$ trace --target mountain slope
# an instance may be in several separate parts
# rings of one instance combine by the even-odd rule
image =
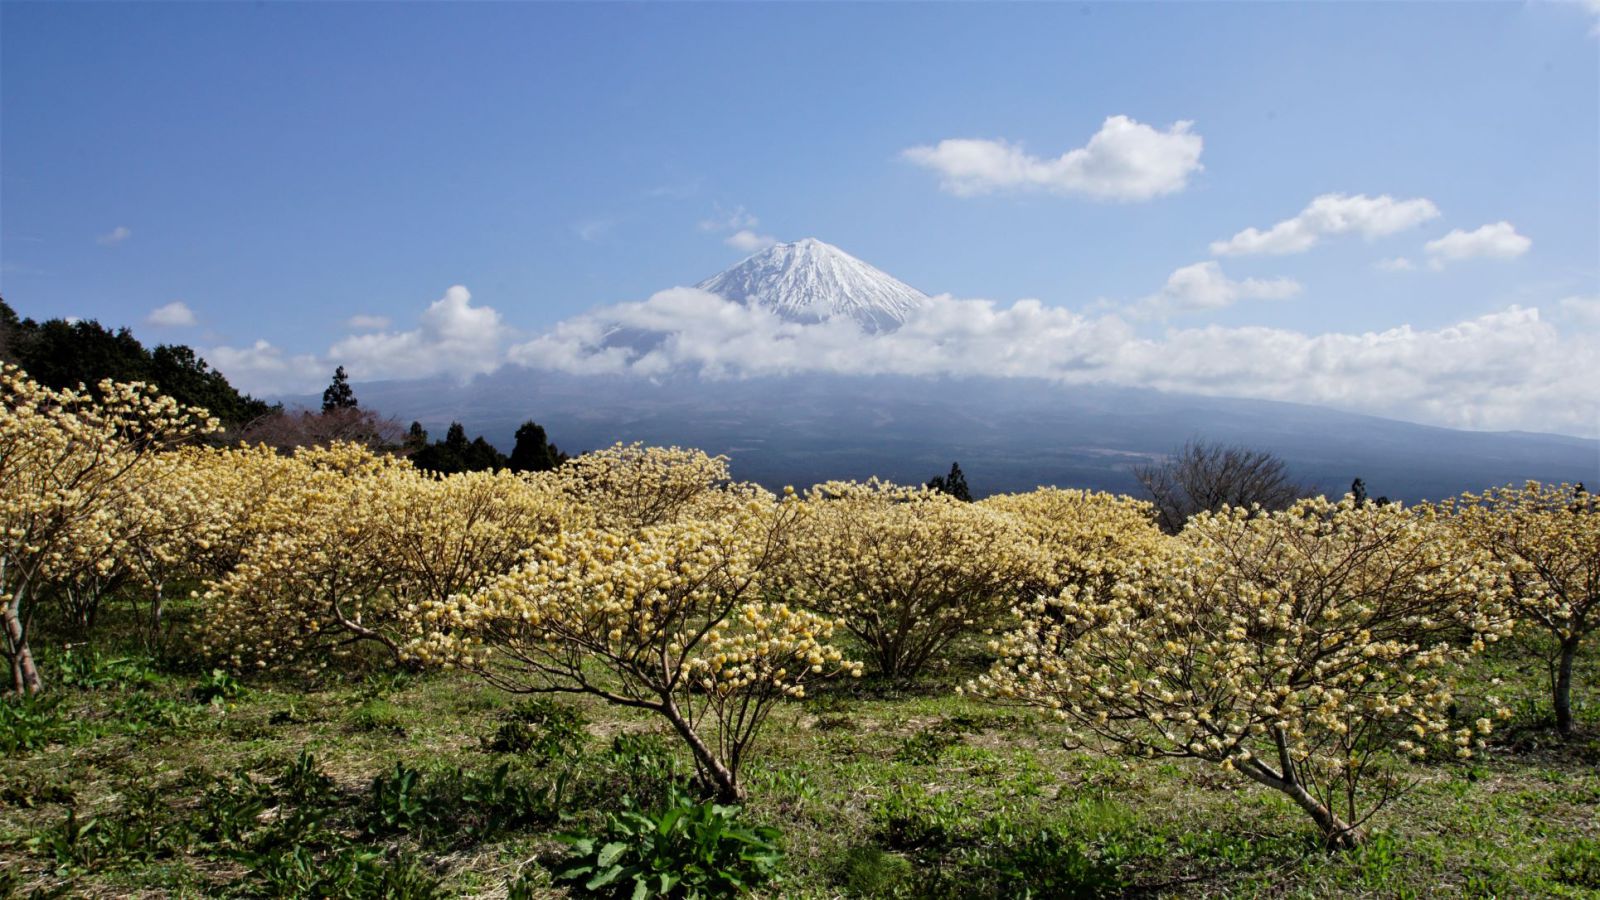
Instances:
[[[897,328],[927,299],[924,294],[834,246],[812,238],[788,243],[779,243],[695,286],[735,302],[762,306],[793,322],[812,323],[842,317],[850,319],[872,334]]]
[[[960,461],[976,494],[1023,490],[1046,484],[1138,493],[1131,469],[1194,437],[1268,450],[1285,458],[1296,477],[1336,496],[1360,475],[1373,493],[1412,501],[1525,480],[1600,482],[1600,441],[1553,435],[1452,430],[1290,403],[1200,397],[1110,386],[1069,387],[1033,379],[926,379],[892,376],[805,376],[716,381],[684,376],[649,379],[624,376],[574,376],[509,367],[465,385],[444,381],[382,382],[356,386],[363,405],[441,431],[453,419],[508,450],[514,430],[526,418],[538,421],[565,451],[579,452],[623,441],[686,445],[729,456],[735,476],[777,488],[831,479],[877,476],[917,484]]]

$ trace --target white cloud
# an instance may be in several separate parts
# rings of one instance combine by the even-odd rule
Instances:
[[[1134,315],[1160,318],[1179,313],[1222,309],[1242,300],[1281,300],[1297,295],[1303,287],[1294,279],[1288,278],[1234,280],[1227,277],[1215,261],[1205,261],[1177,269],[1170,275],[1161,291],[1135,304],[1132,308]]]
[[[745,252],[754,252],[771,246],[777,242],[772,235],[760,234],[747,229],[742,229],[725,238],[725,243],[729,246]]]
[[[132,236],[132,231],[128,227],[119,225],[109,232],[96,238],[97,243],[106,246],[115,246],[120,244]]]
[[[1449,263],[1477,258],[1510,259],[1523,255],[1531,246],[1531,239],[1517,233],[1511,223],[1502,221],[1482,226],[1471,232],[1455,229],[1443,237],[1429,242],[1425,245],[1432,267],[1438,269]]]
[[[1382,259],[1375,264],[1375,268],[1381,271],[1390,272],[1412,271],[1416,269],[1415,265],[1408,257],[1393,257],[1395,258]]]
[[[258,340],[248,347],[240,348],[221,346],[212,348],[203,355],[216,370],[222,372],[234,386],[249,393],[261,396],[314,392],[324,385],[332,371],[324,361],[312,355],[288,355],[281,349],[264,340]]]
[[[328,357],[338,364],[345,365],[353,378],[372,379],[427,376],[445,374],[463,377],[491,371],[500,364],[501,345],[505,330],[499,313],[491,307],[472,307],[470,292],[462,285],[452,287],[422,313],[417,329],[398,332],[385,331],[346,337],[329,348]]]
[[[467,289],[457,286],[426,309],[413,330],[348,336],[320,355],[291,355],[263,340],[242,348],[214,347],[204,355],[237,386],[256,394],[315,393],[336,365],[345,365],[355,380],[442,375],[466,376],[491,371],[505,362],[582,374],[629,373],[647,377],[680,370],[717,378],[808,373],[1034,377],[1075,384],[1106,383],[1190,393],[1310,403],[1454,427],[1539,430],[1590,435],[1600,432],[1600,387],[1592,379],[1600,361],[1600,297],[1575,295],[1554,305],[1555,316],[1573,327],[1563,332],[1536,308],[1518,306],[1427,331],[1403,325],[1383,331],[1310,333],[1260,326],[1172,328],[1151,336],[1115,313],[1082,313],[1023,299],[1010,305],[938,295],[896,331],[869,336],[845,318],[806,325],[696,289],[678,288],[567,319],[543,335],[506,348],[508,331],[493,308],[473,306]],[[1289,279],[1227,279],[1213,262],[1177,269],[1157,296],[1203,310],[1250,298],[1290,297],[1299,286]]]
[[[1379,332],[1314,334],[1264,327],[1207,327],[1169,330],[1157,337],[1142,337],[1118,315],[1088,315],[1024,300],[1003,308],[989,301],[934,297],[905,325],[890,333],[868,336],[844,320],[802,325],[695,289],[677,288],[638,302],[607,307],[565,322],[546,334],[510,349],[513,363],[579,373],[628,373],[650,376],[681,368],[715,378],[803,373],[1028,376],[1073,383],[1109,383],[1219,396],[1236,396],[1319,404],[1456,427],[1537,429],[1594,435],[1600,423],[1600,390],[1590,381],[1600,362],[1600,335],[1563,335],[1535,309],[1515,307],[1431,331],[1402,326]],[[626,338],[649,333],[648,341]]]
[[[153,309],[146,317],[145,321],[148,325],[165,328],[190,327],[197,324],[197,319],[191,308],[181,301],[174,301]]]
[[[939,173],[943,189],[961,197],[1006,190],[1025,191],[1037,190],[1109,200],[1146,200],[1185,189],[1190,175],[1201,170],[1202,137],[1190,130],[1193,123],[1181,120],[1163,132],[1123,115],[1109,116],[1085,146],[1051,159],[1032,156],[1019,145],[1002,140],[972,139],[946,139],[933,146],[916,146],[901,152],[904,159]]]
[[[349,328],[360,331],[369,331],[387,329],[391,324],[391,319],[386,316],[378,315],[358,314],[349,318],[346,323]]]
[[[244,348],[222,346],[210,348],[205,356],[239,388],[262,396],[318,390],[336,366],[344,365],[354,381],[446,375],[463,378],[492,371],[504,363],[503,346],[510,334],[499,313],[491,307],[472,305],[470,291],[458,284],[424,310],[414,330],[387,331],[387,318],[357,315],[348,322],[352,328],[382,327],[386,330],[345,336],[321,355],[291,355],[263,340]]]
[[[1316,244],[1322,237],[1354,232],[1371,239],[1396,233],[1437,217],[1440,213],[1435,204],[1424,198],[1398,200],[1386,194],[1376,197],[1332,193],[1317,196],[1295,217],[1281,221],[1264,231],[1252,227],[1239,232],[1228,240],[1213,242],[1209,248],[1217,255],[1287,254],[1304,252]]]

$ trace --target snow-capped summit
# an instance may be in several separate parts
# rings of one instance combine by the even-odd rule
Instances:
[[[838,317],[849,317],[869,333],[895,330],[928,298],[924,294],[834,246],[812,238],[776,244],[748,258],[733,267],[695,286],[735,302],[761,305],[792,321],[810,323]]]

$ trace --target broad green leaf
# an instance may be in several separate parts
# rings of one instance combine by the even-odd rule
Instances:
[[[611,842],[602,847],[596,860],[596,865],[602,868],[612,866],[619,856],[627,850],[627,844],[619,842]]]
[[[620,865],[614,865],[597,875],[585,884],[585,888],[591,891],[609,884],[616,880],[624,872],[624,867]]]

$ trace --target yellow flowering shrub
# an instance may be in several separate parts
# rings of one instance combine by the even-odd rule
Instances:
[[[980,502],[982,506],[1016,517],[1045,554],[1047,578],[1036,587],[1038,592],[1056,593],[1069,584],[1104,592],[1169,547],[1169,541],[1156,524],[1156,510],[1151,503],[1123,495],[1046,487],[1026,493],[994,495]]]
[[[139,479],[99,516],[78,523],[68,541],[76,550],[75,565],[57,576],[55,585],[73,621],[86,633],[93,628],[104,599],[115,596],[128,602],[148,644],[163,637],[166,588],[171,581],[200,574],[196,563],[219,510],[227,506],[213,495],[196,489],[198,483],[191,468],[191,460],[210,451],[190,446],[152,456],[147,462],[146,477]]]
[[[832,482],[814,487],[806,494],[807,515],[796,527],[777,573],[777,581],[788,601],[839,619],[866,647],[879,671],[894,677],[914,677],[960,635],[991,626],[1048,573],[1046,556],[1017,518],[982,505],[963,502],[928,488],[908,488],[875,481],[866,483]]]
[[[1195,516],[1177,540],[1178,552],[1152,561],[1139,575],[1102,592],[1077,586],[1018,608],[1024,624],[993,643],[1000,658],[990,673],[969,685],[980,695],[1052,709],[1077,733],[1141,755],[1200,758],[1288,795],[1314,820],[1331,847],[1358,844],[1364,823],[1404,785],[1386,769],[1398,758],[1425,756],[1435,744],[1467,757],[1492,727],[1488,718],[1462,728],[1449,722],[1453,676],[1464,657],[1507,632],[1504,572],[1491,558],[1434,518],[1431,512],[1316,498],[1279,512],[1252,514],[1238,508]]]
[[[1549,661],[1551,687],[1558,731],[1568,735],[1575,730],[1570,698],[1574,664],[1581,643],[1600,623],[1600,499],[1575,485],[1545,485],[1531,480],[1520,488],[1508,486],[1487,491],[1481,495],[1467,494],[1444,505],[1467,538],[1508,565],[1514,589],[1512,602],[1520,619],[1548,632],[1555,644]]]
[[[290,461],[296,475],[284,479],[278,462],[263,459],[278,497],[252,510],[246,522],[256,535],[229,570],[209,582],[203,595],[206,648],[238,667],[299,663],[320,667],[364,641],[380,644],[398,659],[406,659],[405,647],[418,635],[423,606],[478,587],[510,569],[536,538],[559,530],[561,505],[552,491],[511,473],[469,473],[440,478],[350,444],[301,452]]]
[[[174,489],[186,495],[185,505],[195,512],[189,524],[189,537],[180,560],[195,578],[221,578],[238,566],[248,548],[272,533],[293,527],[301,508],[301,495],[304,484],[316,467],[314,453],[283,454],[265,445],[219,448],[189,446],[172,455]]]
[[[5,631],[5,650],[15,691],[35,693],[43,688],[27,639],[36,603],[64,593],[69,585],[83,586],[85,576],[111,576],[127,533],[117,515],[161,471],[155,463],[159,451],[217,429],[218,424],[201,410],[183,407],[139,383],[101,382],[96,390],[51,390],[34,383],[18,367],[0,366],[0,605]]]
[[[762,491],[731,485],[726,456],[712,457],[699,450],[619,443],[609,448],[586,453],[539,477],[560,489],[587,517],[593,528],[629,532],[691,518],[714,516],[738,507],[744,500],[759,496]]]
[[[763,722],[782,698],[802,696],[807,679],[857,668],[827,643],[837,625],[822,616],[762,600],[762,581],[800,512],[796,500],[775,501],[752,497],[739,508],[715,518],[645,526],[631,533],[594,529],[563,533],[539,543],[527,563],[473,594],[431,606],[429,633],[412,650],[423,657],[466,665],[493,683],[512,691],[586,693],[662,716],[691,752],[701,779],[727,802],[742,797],[738,772]]]

